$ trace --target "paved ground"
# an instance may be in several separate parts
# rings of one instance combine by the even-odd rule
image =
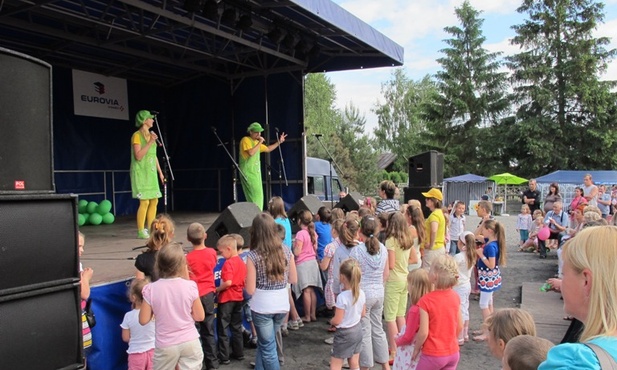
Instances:
[[[556,253],[550,253],[548,259],[542,261],[534,254],[517,252],[518,235],[515,230],[516,216],[496,218],[506,226],[508,246],[508,264],[503,270],[503,288],[494,296],[496,308],[517,307],[522,306],[533,314],[537,323],[539,335],[555,342],[559,341],[565,332],[568,323],[562,320],[562,306],[558,293],[539,293],[539,288],[545,280],[556,272]],[[131,249],[144,244],[134,238],[134,228],[132,219],[118,219],[114,226],[83,227],[82,231],[87,235],[86,250],[83,259],[84,266],[91,266],[95,269],[94,284],[118,280],[134,274],[133,259],[140,251]],[[285,369],[325,369],[328,365],[330,347],[322,342],[328,337],[326,319],[321,317],[318,322],[308,324],[298,331],[292,332],[285,340]],[[485,343],[476,343],[470,342],[461,347],[461,358],[458,369],[480,370],[500,368],[500,363],[491,356]],[[194,221],[202,222],[206,228],[216,219],[216,214],[183,214],[173,216],[176,221],[176,240],[183,241],[187,224]],[[471,329],[480,328],[481,315],[477,302],[472,300],[470,305]],[[247,369],[254,356],[254,350],[246,349],[246,360],[221,367],[221,369]],[[473,230],[479,221],[478,217],[468,217],[467,228]]]

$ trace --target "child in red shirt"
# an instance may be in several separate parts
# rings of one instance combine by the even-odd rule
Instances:
[[[207,235],[203,226],[199,223],[191,223],[187,230],[187,239],[193,246],[193,250],[187,254],[186,258],[189,269],[189,278],[197,283],[200,299],[205,311],[205,320],[196,323],[200,334],[206,369],[216,369],[219,365],[214,328],[214,312],[215,288],[214,270],[217,264],[217,256],[216,251],[212,248],[207,248],[204,243]]]
[[[452,288],[458,281],[458,266],[451,255],[441,255],[431,266],[429,277],[434,286],[435,290],[424,295],[417,304],[420,309],[420,325],[416,335],[413,359],[419,359],[417,369],[450,370],[456,369],[460,357],[458,341],[458,335],[463,327],[462,317],[460,311],[460,299],[458,295]]]
[[[219,356],[221,364],[230,364],[230,343],[227,333],[228,327],[231,332],[231,357],[240,360],[244,360],[243,349],[243,328],[242,324],[243,290],[247,273],[245,262],[238,255],[236,239],[232,235],[227,235],[218,240],[217,249],[225,259],[221,272],[220,284],[216,289],[218,296],[218,302],[217,327]]]

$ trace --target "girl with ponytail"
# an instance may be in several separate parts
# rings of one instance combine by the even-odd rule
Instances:
[[[483,226],[483,235],[488,240],[484,248],[477,248],[476,251],[478,258],[476,266],[478,271],[478,283],[480,291],[480,298],[479,303],[482,313],[484,322],[493,312],[493,292],[500,290],[502,282],[500,270],[500,266],[505,266],[506,260],[506,252],[505,231],[502,225],[498,222],[494,220],[485,220]],[[477,335],[473,339],[476,341],[485,341],[487,338],[487,330],[483,329],[473,333]]]
[[[316,316],[317,297],[315,292],[315,288],[322,289],[322,284],[321,277],[317,261],[317,236],[314,225],[312,212],[305,210],[298,215],[298,223],[300,227],[300,231],[296,234],[293,250],[297,271],[298,282],[294,287],[294,292],[298,298],[301,293],[302,297],[304,312],[303,322],[317,321]]]
[[[384,296],[384,283],[387,279],[389,273],[388,262],[388,253],[384,245],[379,242],[377,236],[379,223],[375,216],[367,215],[362,219],[359,236],[360,243],[350,252],[350,257],[358,262],[362,274],[360,286],[366,297],[366,315],[361,319],[363,338],[359,361],[361,369],[368,369],[373,367],[377,362],[382,368],[389,369],[388,358],[388,349],[386,335],[383,328],[382,319]]]
[[[351,369],[359,369],[359,355],[362,348],[362,327],[361,320],[365,315],[365,304],[366,298],[364,293],[360,287],[362,272],[357,261],[353,259],[347,259],[341,264],[339,277],[342,287],[341,293],[337,296],[335,316],[331,320],[331,324],[337,327],[334,338],[333,343],[330,365],[330,369],[342,369],[343,360],[347,359]]]

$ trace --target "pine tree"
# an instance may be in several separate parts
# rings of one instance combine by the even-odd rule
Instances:
[[[506,93],[507,85],[507,74],[500,71],[502,64],[499,58],[501,53],[491,53],[482,47],[486,40],[482,32],[483,19],[480,18],[480,13],[466,1],[454,11],[461,25],[443,28],[452,38],[443,41],[449,46],[440,51],[445,55],[437,60],[442,68],[436,75],[439,94],[425,108],[428,131],[426,137],[427,149],[435,149],[444,153],[444,176],[450,176],[471,173],[490,174],[495,166],[499,167],[499,163],[494,163],[496,146],[491,141],[491,127],[509,110],[509,101]]]
[[[561,169],[600,169],[613,168],[617,163],[617,135],[612,129],[615,117],[615,95],[609,91],[614,83],[600,80],[600,75],[605,71],[607,64],[615,55],[615,50],[605,50],[610,40],[604,37],[594,38],[593,32],[604,17],[603,4],[588,0],[525,0],[517,12],[527,13],[528,19],[521,24],[513,27],[517,34],[511,42],[520,47],[521,52],[509,58],[509,66],[513,72],[513,87],[516,98],[517,110],[516,118],[503,128],[511,140],[507,151],[520,168],[519,174],[534,176]]]

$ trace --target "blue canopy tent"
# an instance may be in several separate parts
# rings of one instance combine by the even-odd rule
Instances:
[[[536,183],[545,183],[549,184],[555,182],[561,184],[574,184],[578,185],[583,183],[583,177],[587,174],[591,175],[595,184],[617,184],[617,171],[612,170],[590,171],[558,170],[543,176],[536,178]]]
[[[574,189],[578,186],[582,186],[583,182],[583,178],[586,174],[590,174],[594,183],[599,184],[612,185],[617,184],[617,171],[613,170],[586,171],[566,170],[558,170],[543,176],[536,178],[537,185],[542,195],[542,201],[548,192],[548,189],[551,183],[557,183],[559,187],[559,191],[562,197],[562,200],[565,206],[569,205],[574,196]]]
[[[444,203],[447,204],[451,203],[457,200],[465,203],[468,214],[470,210],[470,202],[474,200],[479,200],[489,187],[490,186],[494,187],[494,183],[485,177],[473,174],[465,174],[463,175],[447,178],[443,180]]]

